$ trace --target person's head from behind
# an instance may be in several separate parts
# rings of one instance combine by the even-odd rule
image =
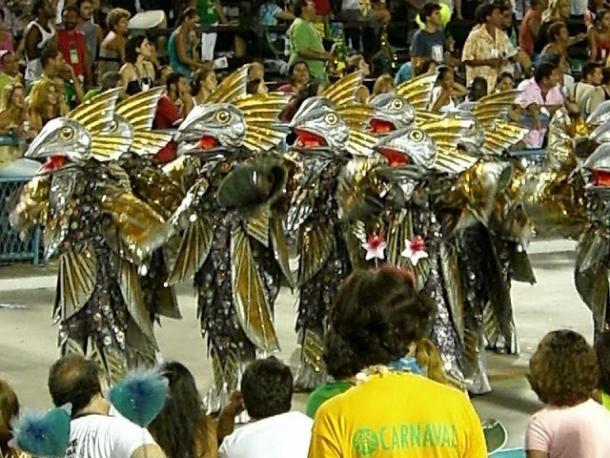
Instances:
[[[453,87],[455,82],[454,79],[454,72],[451,67],[442,65],[437,70],[437,78],[436,85],[439,86],[445,90],[450,91]]]
[[[19,60],[16,54],[10,51],[6,51],[1,55],[0,60],[2,66],[3,72],[10,76],[17,76],[19,73]]]
[[[127,35],[130,16],[129,11],[121,8],[115,8],[110,11],[106,17],[106,24],[108,29],[118,35]]]
[[[199,27],[200,22],[200,18],[199,13],[197,9],[193,7],[186,7],[182,12],[179,18],[178,24],[185,29],[190,30]]]
[[[194,449],[197,435],[201,426],[201,421],[203,413],[201,399],[192,373],[182,364],[178,362],[164,362],[160,368],[161,374],[169,381],[169,392],[164,407],[148,428],[155,440],[164,451],[168,457],[195,456]]]
[[[67,30],[74,30],[78,24],[80,17],[80,12],[76,6],[65,6],[62,12],[62,19],[63,27]]]
[[[373,97],[383,93],[387,93],[393,91],[395,88],[394,80],[392,76],[388,74],[383,74],[377,78],[375,82],[373,87],[373,91],[371,95]]]
[[[593,62],[589,62],[583,66],[581,74],[581,81],[591,84],[591,85],[598,86],[602,84],[603,76],[602,69],[602,65],[598,63]]]
[[[547,38],[549,43],[561,45],[566,45],[569,41],[569,33],[567,27],[565,23],[561,21],[557,21],[552,23],[547,30]]]
[[[242,377],[241,384],[241,391],[246,409],[249,416],[255,419],[262,419],[288,412],[290,410],[293,391],[293,377],[289,367],[276,358],[272,356],[267,358],[254,361],[248,365]]]
[[[500,92],[505,92],[513,89],[514,85],[514,79],[512,74],[508,72],[503,72],[498,78],[498,83],[497,81],[496,89]]]
[[[121,79],[121,73],[114,71],[106,72],[102,75],[100,81],[100,88],[101,92],[120,87]]]
[[[56,361],[50,368],[48,380],[48,386],[53,402],[56,407],[60,407],[69,403],[72,405],[72,417],[76,416],[86,408],[94,404],[106,410],[106,414],[109,404],[104,399],[102,395],[98,368],[96,362],[86,359],[83,355],[71,354],[63,357]]]
[[[9,443],[12,438],[12,431],[11,424],[19,415],[20,407],[18,399],[16,394],[10,385],[4,380],[0,379],[0,452],[4,454],[10,451]]]
[[[350,56],[347,60],[346,73],[352,73],[358,71],[362,72],[363,77],[368,77],[370,74],[370,67],[366,60],[362,54],[357,54]]]
[[[555,86],[560,82],[561,78],[561,73],[558,67],[552,63],[548,62],[549,63],[542,63],[537,66],[534,73],[534,78],[536,82],[539,86],[544,88],[549,89]]]
[[[152,44],[145,35],[136,35],[131,37],[126,41],[125,48],[125,61],[134,65],[140,56],[145,60],[151,59],[154,53],[154,49]]]
[[[186,77],[178,73],[173,73],[167,77],[166,84],[166,91],[170,98],[179,98],[181,94],[184,94],[190,92],[190,87],[188,81]]]
[[[409,351],[412,343],[417,341],[426,335],[433,310],[433,306],[430,300],[416,291],[413,278],[409,273],[398,268],[386,266],[375,270],[357,270],[348,277],[339,289],[329,317],[328,340],[341,349],[343,361],[349,361],[350,366],[343,370],[354,374],[369,366],[389,363],[406,355]]]
[[[559,330],[548,333],[540,342],[529,363],[529,381],[532,389],[543,403],[559,407],[572,406],[579,404],[589,399],[598,387],[599,379],[599,368],[595,351],[580,334],[570,330]]]
[[[15,83],[13,84],[8,84],[4,87],[0,96],[0,111],[11,109],[17,109],[21,110],[24,106],[25,96],[25,90],[23,86],[19,83]]]
[[[432,2],[424,4],[419,14],[421,20],[426,26],[438,29],[442,28],[441,15],[441,8],[439,4]]]
[[[304,61],[296,61],[291,67],[289,71],[289,77],[292,84],[297,86],[302,87],[307,84],[310,80],[310,76],[309,69],[307,65]]]
[[[198,70],[193,73],[192,79],[191,90],[191,94],[194,96],[205,94],[209,95],[216,90],[218,84],[216,74],[214,70],[210,68]]]
[[[488,88],[486,79],[482,77],[475,77],[472,81],[468,92],[468,96],[470,101],[476,101],[480,99],[488,94]]]
[[[60,75],[66,64],[63,55],[57,47],[51,44],[49,44],[42,49],[40,56],[40,61],[44,72],[46,76],[50,77],[54,77]]]
[[[316,12],[315,3],[313,0],[297,0],[294,5],[294,9],[293,10],[294,16],[308,20],[312,20],[316,16]]]
[[[266,85],[263,80],[259,79],[255,79],[248,82],[246,88],[247,94],[256,95],[264,95],[268,94],[268,89]]]

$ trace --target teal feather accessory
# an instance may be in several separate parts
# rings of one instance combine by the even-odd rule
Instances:
[[[151,369],[147,370],[138,370],[132,371],[120,382],[112,387],[109,392],[108,398],[117,411],[125,418],[142,427],[146,427],[150,424],[163,408],[168,392],[168,382],[167,378],[163,377],[158,369]]]
[[[70,434],[70,412],[71,408],[69,405],[59,408],[54,408],[44,413],[34,412],[26,412],[20,416],[13,426],[14,430],[14,441],[18,448],[34,456],[59,457],[63,457],[69,444]]]

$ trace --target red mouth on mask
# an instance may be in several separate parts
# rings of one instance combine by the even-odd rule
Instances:
[[[295,146],[303,148],[315,148],[320,147],[327,146],[325,140],[321,137],[317,135],[307,131],[296,129],[297,138],[295,142]]]
[[[389,148],[381,148],[379,151],[388,161],[391,167],[399,166],[408,164],[411,162],[409,156],[397,150]]]
[[[386,134],[395,130],[395,126],[391,122],[378,119],[372,119],[370,122],[370,131],[375,134]]]
[[[41,170],[45,172],[51,172],[60,168],[64,166],[68,163],[68,159],[64,156],[59,155],[55,155],[49,157],[42,167]]]

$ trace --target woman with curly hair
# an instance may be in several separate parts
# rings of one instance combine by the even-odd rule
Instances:
[[[549,333],[543,338],[531,359],[529,380],[532,388],[542,402],[546,404],[544,408],[533,415],[529,421],[526,437],[527,458],[606,458],[610,456],[610,412],[591,398],[598,387],[600,375],[596,353],[581,335],[571,330],[557,330]]]
[[[409,352],[411,345],[426,336],[433,313],[433,305],[426,296],[416,291],[413,276],[393,266],[370,271],[356,271],[342,284],[329,317],[328,338],[343,363],[339,370],[345,374],[354,374],[356,386],[322,404],[315,417],[309,456],[331,458],[349,456],[437,456],[479,458],[487,457],[486,447],[479,418],[465,394],[456,389],[434,381],[405,368],[400,359]]]

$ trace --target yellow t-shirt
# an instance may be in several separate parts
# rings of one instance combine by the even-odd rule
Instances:
[[[309,454],[309,458],[371,458],[384,457],[423,458],[486,458],[487,454],[484,436],[479,418],[466,395],[458,390],[438,383],[419,375],[390,373],[382,376],[375,375],[365,382],[325,402],[319,409],[315,417]]]

